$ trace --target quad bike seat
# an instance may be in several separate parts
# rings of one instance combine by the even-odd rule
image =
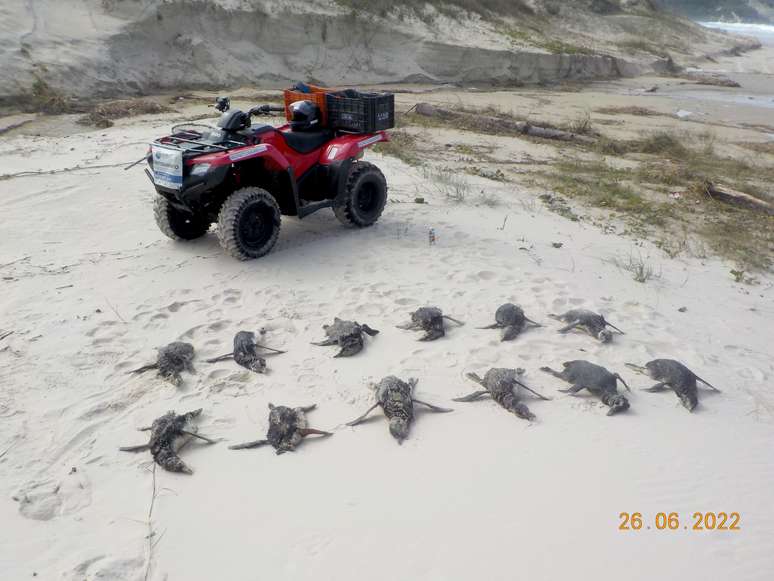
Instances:
[[[254,140],[259,136],[267,132],[275,130],[273,126],[266,124],[262,124],[260,125],[254,125],[245,129],[236,132],[234,136],[241,138],[240,139],[249,143]]]
[[[313,132],[288,132],[280,131],[280,133],[289,147],[302,154],[311,152],[320,147],[333,138],[334,134],[331,130],[322,130]]]
[[[249,129],[245,130],[253,135],[259,135],[274,129],[274,127],[270,125],[266,124],[261,124],[259,125],[252,125]]]

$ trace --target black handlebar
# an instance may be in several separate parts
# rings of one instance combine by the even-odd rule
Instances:
[[[284,107],[279,107],[266,104],[251,108],[248,112],[248,115],[269,115],[274,112],[283,112],[285,111]],[[230,98],[226,97],[218,97],[213,107],[222,113],[227,112],[231,106]]]
[[[280,107],[268,105],[262,105],[251,108],[247,114],[251,115],[269,115],[273,112],[283,112],[285,111],[284,107]]]

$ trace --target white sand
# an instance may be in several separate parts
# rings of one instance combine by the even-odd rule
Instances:
[[[720,260],[668,260],[659,250],[552,215],[520,189],[478,179],[465,204],[453,205],[423,175],[393,159],[370,156],[387,174],[392,202],[377,226],[363,231],[345,229],[325,210],[301,222],[287,218],[276,250],[261,260],[241,264],[224,255],[213,236],[182,246],[163,238],[151,218],[152,188],[140,168],[103,167],[0,181],[1,328],[16,332],[0,342],[0,570],[2,579],[143,579],[148,565],[147,519],[153,480],[149,455],[119,453],[118,446],[144,442],[145,434],[134,431],[168,410],[204,409],[200,432],[224,440],[214,447],[192,445],[182,453],[194,476],[157,472],[150,579],[435,580],[502,579],[770,579],[774,567],[771,486],[774,479],[772,280],[762,275],[759,287],[735,285]],[[146,142],[166,130],[170,120],[161,117],[63,138],[7,137],[0,144],[0,174],[127,162],[142,156]],[[354,428],[342,427],[372,402],[367,383],[388,374],[419,377],[418,397],[456,409],[449,415],[420,414],[403,447],[390,437],[383,417]],[[570,398],[555,391],[563,385],[537,369],[583,357],[621,372],[633,387],[631,412],[613,418],[592,396]],[[526,367],[528,384],[555,398],[551,402],[527,401],[538,420],[531,424],[508,414],[491,401],[451,404],[450,399],[475,390],[463,373],[495,366]],[[309,423],[336,432],[329,440],[305,442],[296,453],[277,457],[268,449],[229,452],[226,445],[263,436],[269,404],[319,404]],[[652,382],[623,366],[657,357],[678,358],[724,391],[718,396],[702,390],[700,407],[692,416],[672,395],[642,393]],[[123,372],[153,359],[155,348],[179,338],[196,344],[198,370],[179,390],[149,375],[134,377]],[[202,360],[228,350],[235,331],[266,326],[266,342],[289,353],[269,359],[270,375],[253,375],[229,362],[211,365]],[[606,347],[583,335],[560,336],[547,314],[578,306],[597,309],[628,334]],[[382,331],[357,358],[332,359],[335,349],[310,346],[334,316],[357,319]],[[418,336],[395,328],[416,306],[433,303],[468,323],[433,343],[416,343]],[[517,302],[545,326],[503,345],[495,331],[479,330],[505,300]],[[739,532],[690,531],[693,511],[739,512]],[[663,276],[641,285],[610,261],[631,255],[645,257]],[[619,532],[619,512],[642,512],[652,530]],[[674,532],[654,530],[656,512],[680,512],[681,528]],[[474,205],[483,188],[501,200],[497,208]],[[438,244],[427,245],[430,227],[437,231]],[[420,194],[430,205],[411,203]]]

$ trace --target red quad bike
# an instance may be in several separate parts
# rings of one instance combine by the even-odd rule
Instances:
[[[268,124],[252,125],[251,117],[285,110],[267,105],[255,107],[246,112],[230,109],[229,98],[218,98],[215,107],[223,113],[216,127],[188,124],[174,127],[171,135],[156,140],[152,143],[147,159],[151,171],[146,170],[158,193],[154,205],[155,219],[162,232],[173,240],[191,240],[203,236],[216,221],[220,243],[231,255],[241,260],[258,258],[268,253],[277,241],[280,228],[281,215],[305,217],[318,210],[331,207],[341,223],[358,227],[370,226],[378,220],[386,204],[387,188],[385,177],[376,166],[361,160],[365,148],[390,139],[385,131],[363,134],[345,133],[319,128],[319,108],[306,119],[304,108],[317,107],[308,101],[296,103],[301,120],[276,128]]]

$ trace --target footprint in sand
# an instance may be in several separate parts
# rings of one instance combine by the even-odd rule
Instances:
[[[141,311],[134,315],[131,319],[133,322],[137,322],[145,318],[149,315],[151,311],[150,311],[144,310],[146,311]]]
[[[483,270],[476,273],[475,277],[477,280],[490,281],[496,278],[497,274],[493,271]]]
[[[403,297],[404,298],[399,298],[394,300],[393,302],[397,305],[402,306],[413,306],[418,304],[417,300],[413,298]]]
[[[209,384],[208,389],[210,393],[229,395],[235,397],[242,395],[247,395],[246,386],[248,388],[247,381],[233,380],[238,374],[232,374],[222,380]]]
[[[232,371],[224,368],[215,369],[207,373],[206,378],[213,381],[216,380],[221,380],[226,377],[232,374]]]
[[[228,289],[223,292],[224,297],[221,302],[226,305],[232,305],[237,303],[241,298],[242,292],[236,289]]]
[[[756,368],[750,367],[738,369],[738,376],[746,380],[756,382],[763,383],[767,378],[767,374]]]
[[[140,579],[145,565],[145,559],[140,556],[132,558],[106,558],[103,554],[83,561],[75,567],[69,572],[63,574],[63,578],[69,581],[82,581],[86,579]]]
[[[160,312],[155,314],[150,318],[151,323],[152,322],[162,321],[168,319],[169,319],[169,315],[166,313]],[[149,325],[146,325],[146,329],[147,327]]]
[[[214,332],[219,332],[226,328],[231,324],[231,320],[222,320],[211,323],[207,327],[207,331]]]
[[[24,517],[35,520],[50,520],[57,517],[74,513],[90,505],[91,501],[91,486],[89,481],[82,472],[73,472],[58,481],[50,479],[27,482],[12,498],[19,504],[19,511]]]
[[[470,361],[469,365],[477,368],[481,367],[494,366],[500,359],[502,355],[498,347],[499,347],[500,343],[495,341],[491,341],[488,347],[475,348],[470,351]]]
[[[307,373],[306,374],[302,374],[297,377],[297,384],[302,387],[309,388],[314,387],[323,383],[323,378],[319,375]]]
[[[377,304],[371,303],[358,305],[355,309],[355,313],[359,316],[363,316],[374,317],[381,316],[385,310],[383,306]]]
[[[199,330],[206,326],[204,325],[198,325],[191,328],[184,332],[181,336],[182,339],[193,339],[197,335]]]
[[[187,301],[175,301],[164,308],[170,312],[175,313],[179,311],[183,307],[188,304],[201,302],[197,300],[191,300]]]
[[[114,333],[116,325],[119,323],[115,321],[105,321],[100,323],[95,327],[86,332],[86,337],[100,337],[108,335]],[[125,333],[117,333],[118,337],[119,336]]]

